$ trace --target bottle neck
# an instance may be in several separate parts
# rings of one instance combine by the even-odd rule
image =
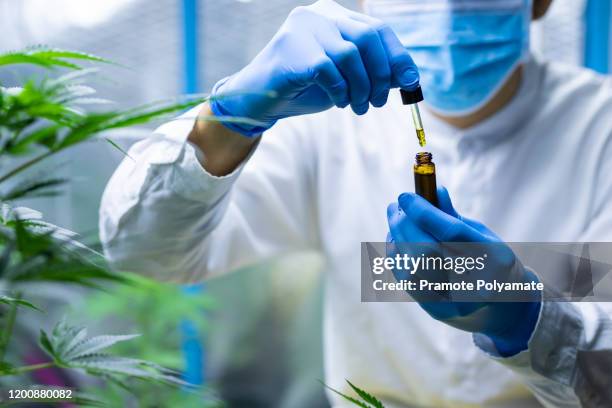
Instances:
[[[416,154],[416,164],[418,165],[422,165],[433,164],[432,160],[433,158],[432,154],[428,152],[421,152]]]
[[[421,152],[416,155],[416,162],[414,166],[414,170],[415,174],[426,175],[431,175],[435,174],[435,165],[432,160],[432,154],[428,152]]]

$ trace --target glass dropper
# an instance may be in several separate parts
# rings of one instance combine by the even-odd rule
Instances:
[[[400,90],[401,95],[402,99],[404,105],[409,105],[411,110],[413,121],[420,147],[424,147],[426,145],[426,141],[425,132],[423,126],[418,103],[424,100],[422,90],[420,86],[419,86],[413,90]]]

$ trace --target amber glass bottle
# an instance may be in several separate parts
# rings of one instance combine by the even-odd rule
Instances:
[[[436,172],[435,165],[432,160],[432,154],[428,152],[421,152],[416,155],[416,162],[414,166],[415,192],[435,206],[438,207],[437,187],[436,178]]]

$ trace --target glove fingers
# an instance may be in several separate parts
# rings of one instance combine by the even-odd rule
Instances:
[[[392,85],[406,89],[414,89],[419,83],[420,79],[418,69],[409,53],[401,43],[393,31],[389,27],[385,26],[379,31],[388,56],[393,78]]]
[[[371,85],[371,90],[370,101],[374,107],[381,107],[386,103],[391,83],[391,70],[386,52],[378,33],[372,26],[353,19],[346,18],[337,21],[338,27],[344,39],[355,44],[358,48],[369,78]]]
[[[452,216],[456,218],[461,219],[461,217],[454,208],[453,204],[447,189],[442,186],[437,188],[437,193],[439,204],[439,209]]]
[[[339,31],[335,38],[327,38],[321,41],[325,48],[324,51],[337,67],[348,84],[348,88],[351,106],[354,112],[359,115],[365,114],[369,108],[369,101],[371,90],[370,80],[365,67],[358,48],[355,44],[342,38]]]
[[[328,58],[326,58],[316,66],[315,69],[313,81],[317,85],[325,92],[335,106],[342,108],[346,107],[350,103],[349,88],[344,78],[332,60]]]
[[[393,240],[397,253],[406,254],[413,257],[430,256],[439,256],[441,252],[441,248],[436,238],[416,225],[413,221],[402,209],[397,203],[393,203],[388,206],[387,212],[390,234]]]
[[[401,43],[396,34],[385,24],[380,20],[370,16],[353,12],[351,18],[367,24],[376,29],[378,33],[386,52],[388,62],[392,72],[391,87],[399,87],[407,89],[414,89],[419,83],[419,76],[418,69],[412,58],[406,49]]]
[[[416,243],[429,244],[434,244],[437,242],[432,235],[421,229],[416,226],[412,221],[400,207],[397,203],[393,203],[388,206],[387,214],[390,233],[393,239],[396,244]]]
[[[485,237],[477,231],[462,221],[438,209],[422,198],[415,194],[411,193],[404,193],[399,198],[399,205],[412,221],[418,228],[428,232],[439,242],[481,242],[486,241]]]

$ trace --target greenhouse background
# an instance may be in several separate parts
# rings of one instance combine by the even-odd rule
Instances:
[[[292,8],[311,2],[284,0],[110,0],[93,2],[74,0],[0,0],[0,51],[14,50],[30,45],[42,44],[92,53],[119,63],[104,67],[93,81],[101,97],[111,100],[119,107],[130,107],[158,100],[172,99],[182,94],[206,93],[217,80],[240,69],[266,44]],[[191,380],[214,383],[222,395],[236,406],[260,406],[305,407],[326,406],[323,387],[316,380],[322,378],[320,281],[318,276],[322,261],[316,254],[295,254],[290,257],[252,268],[207,284],[184,296],[205,296],[220,300],[213,310],[205,313],[206,329],[179,319],[171,329],[182,333],[182,348],[179,352]],[[533,50],[545,58],[588,67],[607,74],[610,66],[610,0],[555,0],[550,13],[533,27]],[[23,204],[42,210],[49,221],[78,232],[90,242],[96,242],[98,205],[106,182],[122,158],[123,154],[102,140],[65,152],[48,169],[75,179],[62,197],[39,199]],[[105,135],[126,149],[153,129],[149,126]],[[5,86],[17,85],[30,72],[11,70],[0,72],[0,82]],[[286,263],[304,265],[298,279],[282,274]],[[340,1],[346,7],[357,8],[357,0]]]

